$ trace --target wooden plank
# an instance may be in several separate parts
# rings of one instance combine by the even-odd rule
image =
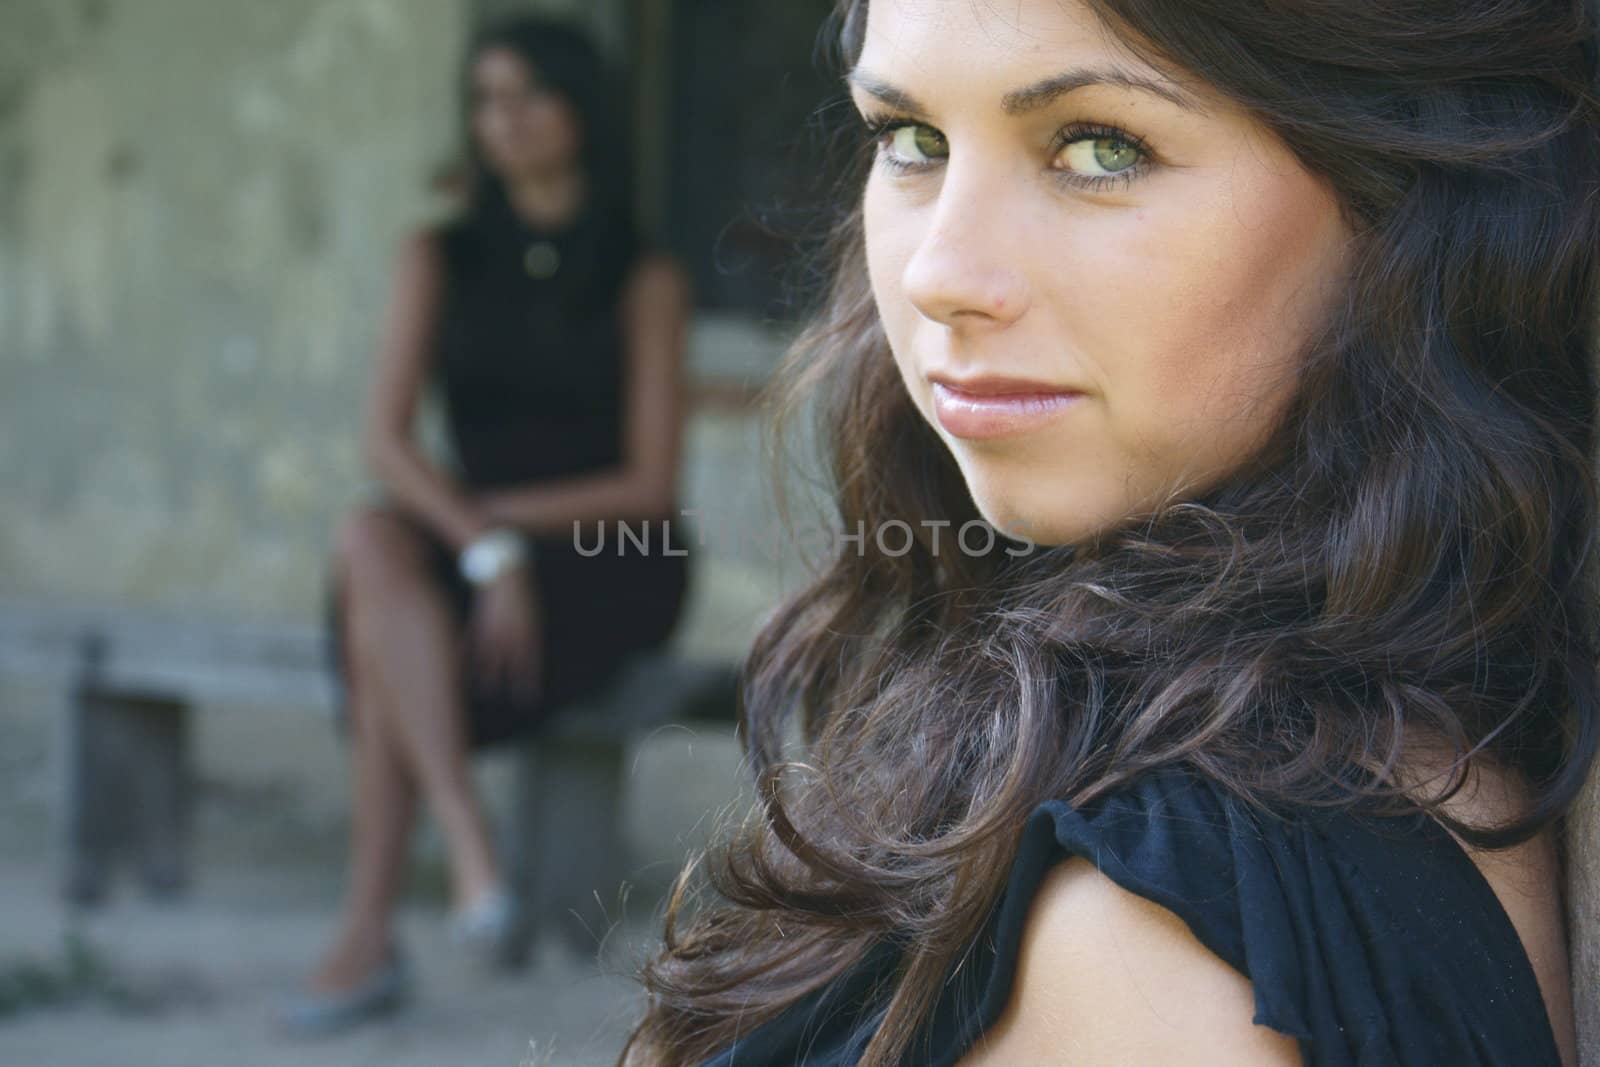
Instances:
[[[686,660],[668,651],[644,654],[624,664],[615,677],[590,698],[579,702],[581,706],[566,709],[548,726],[547,735],[562,741],[597,741],[646,731],[700,712],[699,704],[720,703],[723,690],[731,702],[736,669],[730,663]],[[726,720],[732,725],[731,708]]]
[[[310,706],[326,710],[335,705],[336,688],[327,665],[325,637],[319,627],[220,620],[203,616],[109,608],[102,606],[0,601],[0,672],[68,682],[77,678],[92,650],[99,650],[94,676],[101,687],[202,700],[238,699]]]

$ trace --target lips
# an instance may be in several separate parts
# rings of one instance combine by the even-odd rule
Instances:
[[[1037,430],[1069,411],[1082,401],[1084,394],[1071,388],[1028,380],[1005,377],[990,377],[959,379],[931,375],[935,416],[945,430],[955,437],[970,440],[991,440],[1024,434]]]
[[[993,375],[967,377],[963,378],[939,373],[927,375],[931,381],[967,395],[980,396],[1074,394],[1080,391],[1070,387],[1021,378]]]

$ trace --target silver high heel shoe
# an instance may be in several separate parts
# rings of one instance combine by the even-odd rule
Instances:
[[[412,985],[409,965],[399,949],[391,949],[387,960],[378,970],[352,989],[336,993],[302,992],[290,998],[277,1011],[275,1021],[279,1031],[292,1038],[312,1038],[330,1035],[390,1014],[402,1007],[409,999]]]
[[[476,957],[480,966],[491,971],[505,969],[513,959],[522,920],[521,911],[516,897],[504,886],[496,886],[453,914],[449,924],[451,939],[460,948]]]

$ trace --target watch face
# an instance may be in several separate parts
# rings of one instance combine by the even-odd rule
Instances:
[[[497,531],[485,535],[472,543],[461,555],[459,563],[462,574],[473,584],[480,585],[493,581],[506,569],[525,557],[523,543],[517,535],[509,531]]]
[[[461,558],[461,568],[464,576],[474,584],[483,584],[492,578],[494,563],[491,555],[492,547],[481,540],[470,545]]]

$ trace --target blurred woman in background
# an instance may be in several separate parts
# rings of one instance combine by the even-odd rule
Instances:
[[[614,81],[590,40],[566,25],[521,18],[485,29],[472,43],[465,68],[471,178],[467,207],[455,221],[411,236],[400,251],[374,374],[364,436],[366,454],[388,497],[344,521],[337,543],[334,630],[352,723],[353,815],[349,878],[337,932],[306,986],[280,1018],[295,1033],[321,1033],[391,1009],[403,999],[409,979],[391,924],[418,799],[427,799],[447,845],[456,934],[489,955],[501,952],[516,923],[515,910],[470,773],[471,750],[534,732],[550,713],[605,681],[627,656],[664,642],[680,613],[689,574],[683,539],[667,524],[675,512],[682,415],[681,369],[690,295],[677,264],[645,246],[634,224],[628,128],[614,99]],[[414,435],[419,400],[431,384],[441,397],[459,469],[446,472],[424,455]],[[610,526],[622,522],[651,531],[646,544],[622,540]]]

